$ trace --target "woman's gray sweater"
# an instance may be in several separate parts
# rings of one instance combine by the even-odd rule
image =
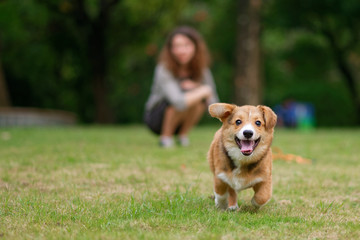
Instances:
[[[154,80],[151,88],[151,92],[145,107],[148,112],[150,110],[160,102],[165,99],[173,106],[178,110],[181,111],[186,108],[184,92],[180,86],[180,79],[175,78],[173,74],[162,64],[158,64],[155,69]],[[212,96],[209,101],[209,104],[218,102],[219,100],[214,81],[210,70],[207,68],[204,70],[202,84],[208,85],[212,88],[213,92]]]

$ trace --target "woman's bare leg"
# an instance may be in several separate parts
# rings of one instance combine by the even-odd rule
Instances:
[[[206,107],[206,105],[202,102],[198,102],[198,103],[194,105],[187,110],[183,119],[179,133],[180,136],[187,136],[190,130],[199,122],[205,111]]]
[[[199,102],[188,109],[184,111],[177,111],[174,107],[170,106],[165,110],[161,134],[163,136],[169,137],[173,136],[175,131],[177,127],[181,124],[181,128],[178,135],[187,135],[191,128],[197,124],[205,112],[206,106],[203,102]]]
[[[171,137],[173,136],[175,131],[176,131],[176,127],[178,127],[184,117],[185,115],[186,117],[186,111],[181,112],[176,110],[173,106],[170,106],[166,108],[164,115],[163,123],[161,133],[161,137]]]

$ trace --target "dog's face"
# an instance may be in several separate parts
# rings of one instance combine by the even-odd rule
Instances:
[[[223,134],[222,139],[224,145],[231,156],[237,159],[252,158],[256,158],[266,152],[270,146],[273,137],[273,133],[277,118],[276,114],[268,107],[259,105],[260,106],[250,106],[248,105],[239,107],[239,106],[221,103],[209,105],[209,112],[211,116],[217,118],[223,122],[222,131]]]

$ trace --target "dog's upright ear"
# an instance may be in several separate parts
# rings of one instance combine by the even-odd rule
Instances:
[[[229,116],[236,107],[236,105],[223,103],[214,103],[216,104],[211,104],[208,109],[211,116],[217,118],[222,122]]]
[[[277,116],[273,111],[272,109],[266,106],[260,105],[256,106],[262,111],[265,122],[265,127],[266,129],[270,129],[274,128],[277,122]]]

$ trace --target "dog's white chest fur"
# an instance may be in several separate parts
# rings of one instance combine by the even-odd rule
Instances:
[[[231,175],[230,176],[227,174],[223,172],[220,173],[216,176],[224,182],[226,183],[237,192],[251,187],[258,183],[263,181],[264,180],[260,177],[254,178],[254,179],[250,181],[246,181],[244,178],[240,177],[240,170],[241,169],[237,168],[233,170]]]

